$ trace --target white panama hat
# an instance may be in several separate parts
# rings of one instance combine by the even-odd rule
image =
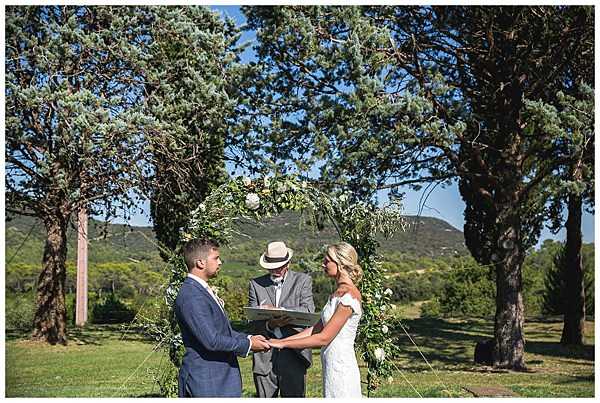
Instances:
[[[277,242],[272,242],[267,245],[267,249],[265,253],[261,255],[259,262],[260,266],[266,269],[271,270],[279,268],[285,265],[290,261],[294,251],[287,247],[284,242],[276,241]]]

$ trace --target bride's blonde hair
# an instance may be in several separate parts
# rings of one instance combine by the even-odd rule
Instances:
[[[345,242],[335,243],[327,247],[327,256],[338,265],[338,269],[341,269],[345,271],[356,286],[359,283],[363,275],[363,271],[361,267],[358,263],[358,256],[356,251],[353,246]]]

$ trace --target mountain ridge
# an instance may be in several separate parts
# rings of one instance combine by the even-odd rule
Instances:
[[[298,213],[286,211],[278,215],[258,221],[240,221],[239,229],[242,235],[233,240],[230,252],[239,251],[260,255],[268,242],[275,240],[285,240],[291,247],[305,252],[339,239],[332,225],[326,225],[322,231],[318,231]],[[153,229],[149,226],[130,226],[126,224],[112,224],[90,219],[88,226],[90,243],[88,248],[90,262],[97,263],[124,261],[146,261],[157,264],[162,262],[158,253],[158,246]],[[406,231],[398,233],[390,239],[378,237],[380,244],[379,253],[383,255],[387,253],[405,253],[412,256],[427,256],[432,257],[468,254],[464,244],[463,233],[446,222],[438,218],[419,216],[404,216],[409,224]],[[5,256],[7,265],[16,263],[39,264],[41,260],[45,238],[45,231],[41,221],[32,217],[16,216],[5,224]],[[74,261],[77,243],[76,230],[71,223],[68,232],[68,261]],[[235,253],[227,253],[229,259],[237,260]],[[240,261],[249,260],[243,256]]]

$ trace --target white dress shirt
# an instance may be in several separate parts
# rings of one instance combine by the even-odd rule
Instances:
[[[275,306],[279,308],[279,303],[280,301],[283,284],[284,281],[287,276],[287,271],[280,281],[275,281],[274,277],[271,277],[271,280],[274,282],[275,286],[275,295],[276,299]],[[267,322],[266,327],[268,331],[270,331],[279,339],[283,337],[283,335],[280,328],[278,327],[272,329],[271,330]]]

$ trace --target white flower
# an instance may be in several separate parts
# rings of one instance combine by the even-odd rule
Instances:
[[[385,325],[383,325],[382,328],[382,332],[385,334],[387,334],[389,330],[387,326]]]
[[[306,189],[308,185],[309,184],[305,181],[302,181],[301,183],[301,187],[304,189]]]
[[[206,212],[206,207],[204,203],[201,203],[199,206],[200,211],[204,212],[205,210]]]
[[[247,187],[250,186],[252,181],[251,180],[249,177],[244,176],[242,179],[242,183]]]
[[[389,376],[387,379],[388,384],[389,384],[393,383],[394,379],[392,376]]]
[[[390,297],[393,293],[393,291],[389,288],[388,288],[384,291],[384,295],[390,295]]]
[[[385,306],[387,305],[382,305],[380,309],[381,309],[382,312],[385,311],[387,307]]]
[[[283,184],[281,182],[277,184],[277,188],[276,189],[277,193],[283,193],[287,191],[287,187],[284,182]]]
[[[255,193],[250,193],[246,195],[245,201],[246,207],[250,210],[257,210],[260,205],[260,200],[259,196]]]
[[[374,354],[377,361],[381,362],[384,361],[385,357],[385,351],[380,347],[379,347],[374,350]]]
[[[376,299],[380,299],[381,297],[381,295],[377,292],[375,295],[375,297]]]
[[[264,177],[263,182],[264,182],[264,186],[267,187],[271,186],[270,185],[270,179],[268,177]]]

